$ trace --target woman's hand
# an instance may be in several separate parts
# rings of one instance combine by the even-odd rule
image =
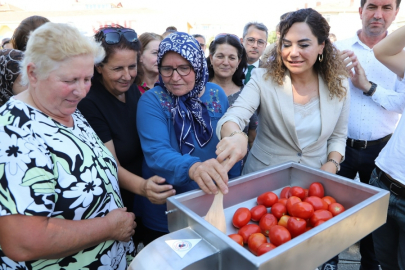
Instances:
[[[142,195],[146,197],[154,204],[162,204],[166,203],[166,199],[171,196],[175,195],[176,191],[174,190],[172,185],[159,185],[165,182],[165,179],[161,177],[157,176],[153,176],[145,181],[142,187],[142,193],[145,195]]]
[[[239,161],[244,158],[247,152],[248,139],[246,135],[241,133],[237,133],[231,137],[224,137],[217,145],[217,149],[215,153],[217,154],[217,159],[224,167],[227,172],[235,165],[235,163]]]
[[[338,173],[337,172],[337,169],[335,164],[331,162],[326,162],[325,165],[324,163],[320,169],[327,172],[334,174]]]
[[[227,188],[228,179],[227,170],[225,170],[224,166],[219,163],[216,159],[211,159],[204,162],[198,162],[192,165],[189,171],[189,175],[192,180],[194,180],[203,191],[209,194],[217,194],[219,188],[223,194],[228,194],[228,186]]]
[[[112,234],[110,239],[120,241],[126,242],[130,241],[131,237],[135,232],[136,222],[134,221],[135,217],[134,213],[127,212],[127,207],[115,209],[108,213],[105,217],[110,225]]]

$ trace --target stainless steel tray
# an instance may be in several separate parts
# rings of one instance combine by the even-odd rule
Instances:
[[[169,198],[167,203],[169,228],[171,233],[155,240],[141,251],[134,260],[129,269],[277,269],[305,269],[312,270],[334,256],[350,246],[385,223],[387,214],[389,195],[387,191],[295,163],[286,163],[271,168],[237,178],[229,182],[229,193],[224,196],[224,205],[227,224],[227,234],[222,233],[203,219],[213,201],[213,195],[209,195],[200,190],[191,191]],[[256,203],[256,197],[267,191],[272,191],[278,194],[284,186],[295,186],[308,187],[313,182],[321,182],[324,186],[326,195],[332,196],[345,207],[346,211],[330,220],[271,251],[261,256],[257,257],[245,248],[240,246],[226,235],[236,233],[237,229],[232,224],[232,217],[237,208],[242,207],[252,208]],[[179,239],[191,239],[202,239],[192,250],[181,259],[165,241]]]

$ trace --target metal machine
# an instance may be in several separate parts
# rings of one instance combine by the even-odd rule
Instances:
[[[229,182],[229,193],[224,196],[224,206],[227,223],[227,234],[224,234],[203,219],[212,203],[214,195],[208,195],[199,189],[168,198],[167,209],[169,228],[170,233],[157,239],[144,248],[135,258],[128,269],[132,270],[149,269],[153,270],[188,269],[230,270],[241,269],[271,269],[280,270],[305,269],[312,270],[352,245],[385,223],[386,219],[390,192],[295,163],[287,163],[237,178]],[[232,225],[232,216],[239,207],[251,208],[256,205],[256,197],[267,191],[273,191],[278,195],[284,186],[300,186],[306,188],[313,182],[321,182],[324,186],[326,195],[332,196],[345,207],[346,211],[269,252],[258,257],[251,253],[246,247],[242,247],[227,236],[235,232],[239,230]]]

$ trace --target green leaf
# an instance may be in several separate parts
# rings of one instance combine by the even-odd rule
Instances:
[[[27,171],[22,181],[22,186],[31,186],[39,182],[54,182],[55,176],[51,173],[41,168],[35,167],[33,167]],[[51,185],[54,186],[54,184]]]

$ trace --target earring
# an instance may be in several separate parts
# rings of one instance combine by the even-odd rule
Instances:
[[[322,62],[324,57],[323,54],[319,54],[318,57],[319,62]]]

